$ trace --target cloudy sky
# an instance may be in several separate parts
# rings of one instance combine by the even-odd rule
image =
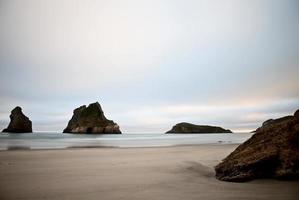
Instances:
[[[123,132],[165,132],[177,123],[184,121],[199,124],[217,125],[237,131],[253,130],[265,120],[293,113],[299,106],[299,1],[295,0],[137,0],[25,0],[0,0],[0,128],[7,126],[11,109],[18,105],[22,107],[24,112],[33,122],[33,131],[61,131],[66,125],[72,114],[73,109],[81,105],[97,101],[102,105],[107,118],[112,119],[119,124]]]

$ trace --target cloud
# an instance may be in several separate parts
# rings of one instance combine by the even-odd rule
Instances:
[[[284,102],[299,98],[299,59],[299,48],[298,1],[280,1],[196,0],[178,1],[180,0],[152,1],[135,0],[123,1],[119,0],[83,1],[58,0],[50,1],[28,0],[30,1],[2,0],[0,8],[0,113],[1,124],[7,121],[10,110],[20,104],[35,122],[37,130],[60,130],[70,117],[73,109],[80,105],[96,101],[100,102],[108,116],[121,124],[125,131],[155,131],[167,129],[175,122],[182,120],[201,123],[217,123],[237,129],[246,128],[255,128],[260,119],[272,116],[276,111],[280,114],[292,112]],[[247,117],[239,121],[235,118],[245,113]],[[266,105],[257,109],[256,105],[264,105],[266,101],[273,106]],[[223,113],[219,116],[218,108]]]
[[[175,124],[181,122],[189,122],[199,124],[217,125],[237,131],[250,131],[255,129],[260,126],[263,121],[272,118],[278,118],[287,115],[292,115],[297,108],[298,110],[299,100],[298,98],[296,99],[278,99],[259,102],[259,101],[249,103],[236,102],[232,102],[229,104],[219,102],[214,104],[184,104],[162,105],[153,105],[136,107],[133,109],[113,114],[114,119],[119,121],[125,131],[130,131],[132,127],[135,127],[137,133],[141,130],[146,130],[150,132],[157,132],[169,129]]]

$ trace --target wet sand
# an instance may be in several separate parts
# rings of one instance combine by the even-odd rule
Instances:
[[[214,178],[214,166],[235,149],[237,145],[199,145],[195,146],[158,147],[150,148],[92,148],[56,150],[17,150],[0,152],[0,199],[24,199],[33,200],[37,199],[82,200],[96,199],[107,200],[114,199],[135,200],[146,199],[151,200],[156,199],[178,200],[201,199],[205,200],[216,199],[238,200],[243,199],[281,199],[285,200],[292,199],[299,199],[299,181],[258,180],[245,183],[232,183],[220,181]]]

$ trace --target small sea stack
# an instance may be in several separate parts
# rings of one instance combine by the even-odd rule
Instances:
[[[232,131],[228,129],[221,128],[221,127],[205,125],[197,125],[189,123],[183,122],[181,123],[179,123],[172,127],[173,128],[165,133],[232,133]]]
[[[120,128],[119,127],[116,123],[111,120],[108,120],[104,115],[104,113],[99,103],[95,102],[88,105],[88,106],[84,105],[77,108],[73,111],[73,115],[67,126],[63,131],[65,133],[78,133],[99,134],[121,134]]]
[[[257,129],[254,135],[244,143],[240,145],[228,156],[219,164],[215,168],[216,174],[216,178],[223,181],[240,182],[248,181],[253,179],[264,178],[293,179],[299,179],[299,110],[297,110],[293,116],[288,116],[273,120],[266,120],[261,127]]]
[[[19,133],[32,133],[32,123],[27,116],[24,115],[21,107],[17,106],[11,112],[10,118],[10,122],[7,128],[2,131],[2,132]]]

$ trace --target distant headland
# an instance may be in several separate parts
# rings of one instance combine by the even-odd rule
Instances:
[[[231,130],[222,128],[223,127],[205,125],[197,125],[189,123],[183,122],[181,123],[179,123],[172,127],[173,128],[165,133],[232,133],[232,131]]]

